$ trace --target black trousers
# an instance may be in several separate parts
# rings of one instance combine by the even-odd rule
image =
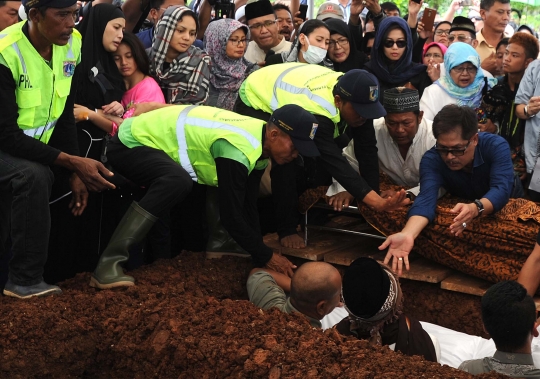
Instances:
[[[163,151],[144,146],[129,148],[122,144],[117,138],[113,138],[108,147],[107,156],[114,169],[137,185],[147,188],[146,192],[139,202],[141,207],[156,217],[162,217],[187,196],[192,188],[193,182],[190,176],[179,164],[174,161]]]
[[[54,178],[49,166],[14,156],[0,151],[0,252],[3,256],[8,253],[7,246],[7,240],[11,236],[11,250],[13,255],[9,264],[9,278],[14,284],[27,286],[39,283],[43,277],[44,266],[46,262],[51,221],[49,209],[49,199]]]

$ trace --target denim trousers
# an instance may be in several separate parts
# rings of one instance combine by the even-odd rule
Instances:
[[[9,278],[14,284],[26,286],[37,284],[42,280],[44,266],[46,262],[51,222],[50,217],[49,202],[54,176],[49,166],[21,158],[15,157],[0,150],[0,252],[6,254],[6,240],[11,236],[11,245],[12,257],[9,264]]]

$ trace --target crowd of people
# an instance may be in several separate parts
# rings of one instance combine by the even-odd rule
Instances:
[[[335,1],[322,4],[315,19],[305,19],[296,0],[289,6],[264,0],[235,1],[234,8],[209,0],[186,3],[182,0],[127,0],[120,4],[105,0],[82,3],[72,0],[0,1],[0,246],[0,272],[5,295],[23,299],[61,293],[61,289],[44,281],[47,266],[64,278],[78,271],[93,271],[89,285],[101,289],[135,285],[134,279],[123,271],[143,262],[170,257],[178,219],[205,229],[207,258],[235,255],[250,257],[255,267],[246,284],[251,301],[261,307],[305,314],[314,327],[334,326],[342,332],[440,363],[442,341],[424,330],[421,323],[402,314],[403,302],[398,276],[410,266],[408,256],[415,245],[430,258],[467,273],[497,282],[482,299],[484,322],[498,349],[492,357],[480,362],[464,362],[461,368],[472,373],[494,371],[538,377],[530,356],[532,336],[538,336],[529,304],[540,283],[540,246],[536,240],[537,226],[518,224],[490,229],[495,246],[487,236],[481,249],[462,236],[474,236],[480,218],[492,223],[509,222],[513,210],[527,204],[531,219],[540,209],[525,200],[540,201],[540,184],[538,164],[540,106],[539,43],[534,31],[513,17],[509,0],[484,0],[469,7],[469,17],[453,15],[464,6],[457,0],[429,31],[423,21],[423,1],[410,1],[404,18],[395,4],[368,0]],[[282,247],[306,248],[298,232],[300,212],[322,196],[337,212],[357,201],[361,215],[388,236],[379,249],[389,248],[383,265],[364,257],[352,263],[342,279],[337,269],[325,263],[308,263],[298,267],[262,242],[261,219],[272,218]],[[186,201],[204,205],[189,212],[177,211]],[[272,207],[261,214],[260,198],[270,196]],[[450,206],[445,214],[439,207],[442,196]],[[198,202],[189,200],[192,193],[203,193]],[[519,251],[510,257],[503,246]],[[519,311],[504,310],[517,302]]]

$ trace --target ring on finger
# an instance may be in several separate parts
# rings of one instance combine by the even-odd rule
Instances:
[[[467,227],[467,223],[465,222],[462,223],[463,228],[466,228]]]
[[[404,259],[401,257],[399,257],[398,260],[401,261]]]

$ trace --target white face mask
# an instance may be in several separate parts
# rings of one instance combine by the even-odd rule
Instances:
[[[303,57],[306,62],[310,64],[318,64],[323,61],[327,54],[327,50],[324,49],[319,47],[310,45],[309,41],[307,36],[305,36],[305,41],[308,46],[307,51],[303,52]]]

